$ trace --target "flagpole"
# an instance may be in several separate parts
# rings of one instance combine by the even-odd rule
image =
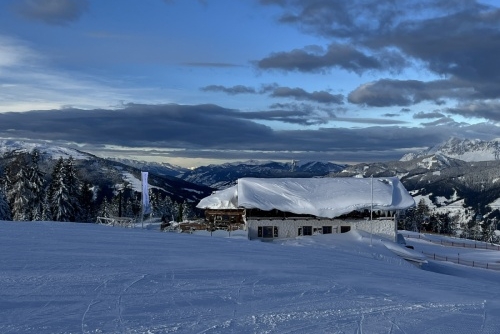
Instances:
[[[141,210],[141,228],[145,228],[143,223],[144,219],[144,215],[147,214],[151,213],[150,203],[149,203],[148,182],[148,172],[141,172],[142,191]]]
[[[143,229],[143,225],[144,211],[144,194],[142,194],[141,199],[141,215],[140,219],[141,223],[141,229]],[[144,191],[144,179],[141,171],[141,187],[143,193]]]
[[[371,175],[371,202],[370,219],[370,228],[371,226],[370,233],[370,246],[372,246],[373,227],[373,190],[373,175]]]

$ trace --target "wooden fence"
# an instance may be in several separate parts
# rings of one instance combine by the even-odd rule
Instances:
[[[97,217],[97,224],[100,224],[113,226],[126,227],[133,228],[135,223],[135,219],[134,218],[124,217]]]

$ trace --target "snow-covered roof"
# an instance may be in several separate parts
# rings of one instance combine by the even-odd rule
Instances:
[[[236,185],[223,190],[216,191],[209,196],[202,199],[197,206],[197,208],[208,209],[238,209],[238,202],[237,187]]]
[[[396,176],[382,178],[249,178],[239,179],[237,185],[215,193],[201,200],[196,207],[204,209],[218,209],[255,208],[267,211],[275,209],[286,212],[291,212],[297,214],[307,214],[319,217],[333,218],[357,210],[368,209],[373,205],[373,210],[396,210],[409,208],[415,205],[415,201]]]

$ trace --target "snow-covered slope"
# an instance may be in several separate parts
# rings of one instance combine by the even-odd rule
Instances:
[[[452,137],[447,141],[417,153],[411,153],[404,155],[401,159],[401,161],[407,161],[429,155],[441,155],[465,161],[482,161],[499,160],[500,156],[500,139],[496,139],[489,141],[485,141],[477,139],[463,139]]]
[[[176,177],[183,173],[187,172],[190,170],[185,168],[167,163],[161,163],[141,161],[130,159],[125,159],[113,158],[112,161],[116,161],[129,166],[145,171],[159,175],[172,176]]]
[[[52,159],[57,159],[61,157],[66,158],[72,156],[72,158],[78,160],[90,159],[93,155],[73,149],[65,147],[50,145],[43,143],[33,143],[15,140],[0,140],[0,157],[4,156],[6,153],[15,152],[29,153],[35,149],[39,150],[42,154],[51,158]]]
[[[324,235],[273,242],[250,241],[246,239],[215,238],[186,234],[166,233],[150,230],[116,228],[91,224],[0,222],[0,333],[327,333],[391,333],[395,334],[448,333],[497,333],[500,326],[500,292],[497,288],[500,277],[499,272],[428,260],[422,270],[401,259],[376,238],[370,246],[370,237],[351,232],[343,234]],[[456,249],[461,255],[477,260],[500,261],[500,252]],[[415,251],[420,251],[420,243],[414,243]],[[439,251],[444,246],[438,245],[432,249]],[[430,244],[424,249],[431,253]]]

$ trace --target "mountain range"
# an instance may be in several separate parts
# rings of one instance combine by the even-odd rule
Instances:
[[[452,137],[449,140],[429,148],[416,153],[409,153],[403,156],[401,160],[406,161],[412,160],[416,158],[437,154],[443,155],[452,158],[470,162],[477,161],[483,161],[500,160],[500,138],[489,141],[485,141],[477,139],[463,139]]]
[[[124,160],[123,162],[101,158],[85,152],[70,148],[41,144],[28,143],[21,141],[0,140],[0,178],[6,166],[19,154],[27,154],[36,149],[40,152],[40,158],[39,167],[48,180],[58,158],[68,159],[71,155],[75,162],[75,166],[82,180],[88,181],[99,190],[99,196],[109,195],[121,187],[127,186],[137,191],[141,191],[141,171],[148,171],[141,163]],[[178,175],[183,169],[170,173],[163,170],[156,172],[160,169],[152,163],[148,179],[149,186],[167,195],[177,202],[186,202],[197,203],[200,199],[210,195],[213,189],[207,186],[188,182],[169,174]]]
[[[111,191],[118,184],[129,183],[138,189],[140,184],[140,171],[150,171],[150,185],[164,192],[177,201],[197,202],[215,189],[222,189],[234,184],[239,178],[246,177],[371,177],[397,176],[418,202],[423,199],[432,209],[441,212],[453,212],[461,223],[471,221],[479,211],[483,213],[485,218],[500,218],[499,208],[500,204],[500,139],[489,141],[451,138],[445,142],[416,153],[405,154],[399,161],[393,161],[348,165],[336,164],[331,162],[305,161],[278,162],[274,161],[249,161],[203,166],[191,170],[169,164],[151,163],[125,159],[115,160],[105,159],[77,150],[40,144],[29,144],[17,141],[0,141],[0,172],[13,154],[20,154],[36,148],[43,153],[44,168],[48,171],[59,156],[75,158],[77,165],[91,182]]]
[[[236,183],[237,179],[244,177],[279,178],[288,177],[321,177],[326,176],[331,173],[343,170],[346,166],[329,162],[309,161],[300,162],[302,161],[280,162],[270,161],[262,162],[254,160],[249,161],[216,165],[202,166],[179,174],[178,177],[182,179],[193,183],[205,185],[217,189],[222,189],[227,187]]]

